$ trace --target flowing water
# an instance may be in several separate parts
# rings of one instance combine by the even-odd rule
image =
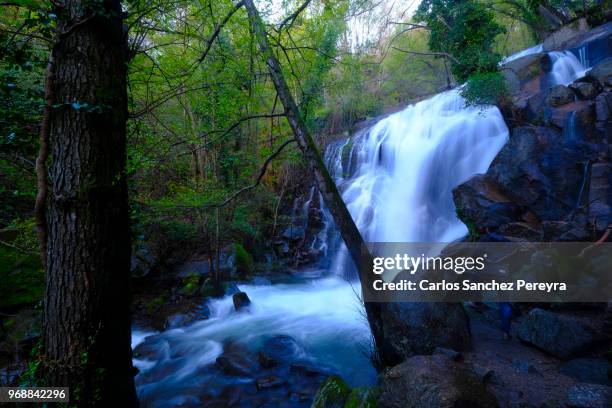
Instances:
[[[570,51],[551,51],[549,54],[553,64],[551,74],[554,85],[568,85],[575,81],[578,78],[584,75],[586,68],[576,56]]]
[[[358,227],[367,241],[450,242],[467,234],[467,227],[457,218],[452,196],[452,189],[476,174],[485,172],[508,138],[508,130],[498,109],[494,107],[466,108],[458,90],[451,90],[410,106],[381,120],[372,127],[362,131],[347,140],[331,143],[325,151],[325,160]],[[320,251],[329,262],[323,269],[303,271],[295,282],[270,285],[240,284],[239,289],[248,293],[252,303],[249,309],[235,312],[230,296],[208,302],[211,318],[160,333],[134,330],[133,347],[140,346],[149,352],[134,361],[140,372],[136,378],[139,396],[151,407],[187,402],[192,389],[221,387],[230,380],[216,374],[211,367],[229,340],[239,340],[255,351],[267,337],[278,334],[289,335],[302,345],[304,358],[338,373],[352,386],[374,383],[376,374],[368,358],[370,336],[358,296],[359,284],[347,278],[351,266],[328,211],[322,206],[323,227],[309,244]],[[551,74],[557,83],[568,84],[585,70],[572,53],[550,53],[554,62]],[[313,188],[303,206],[293,208],[303,219],[313,202],[321,203],[321,196]],[[253,381],[246,378],[230,381]]]

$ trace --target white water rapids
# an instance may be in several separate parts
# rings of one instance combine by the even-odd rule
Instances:
[[[494,107],[465,107],[458,90],[451,90],[410,106],[381,120],[372,127],[357,134],[351,140],[332,143],[326,151],[327,164],[355,221],[367,242],[448,242],[461,238],[468,230],[456,215],[451,190],[475,174],[484,173],[508,138],[508,130],[498,109]],[[206,369],[223,351],[224,343],[231,339],[243,341],[255,350],[267,336],[279,334],[290,335],[303,346],[306,358],[332,368],[353,386],[368,384],[375,380],[375,372],[368,359],[369,333],[358,297],[359,284],[343,279],[347,264],[345,251],[332,243],[338,236],[328,218],[325,228],[312,244],[327,251],[329,257],[335,258],[332,271],[314,272],[319,277],[286,284],[262,285],[240,284],[238,288],[248,294],[252,302],[248,310],[234,312],[230,296],[210,301],[211,318],[158,334],[134,331],[134,346],[144,341],[156,349],[155,358],[134,360],[141,373],[137,376],[138,392],[141,397],[153,394],[167,396],[162,406],[170,401],[180,404],[182,390],[205,385]],[[578,72],[572,61],[564,61],[565,55],[557,55],[554,66],[562,84]]]

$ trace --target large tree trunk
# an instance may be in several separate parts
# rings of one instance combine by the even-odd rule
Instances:
[[[126,78],[127,48],[122,22],[122,12],[119,0],[96,2],[69,0],[56,7],[58,36],[53,53],[54,61],[51,87],[55,101],[49,120],[49,144],[52,160],[50,167],[50,187],[47,201],[46,284],[44,311],[42,355],[42,379],[47,386],[69,386],[71,403],[81,406],[137,406],[131,359],[130,335],[130,236],[126,180],[125,176],[127,100]]]
[[[264,25],[252,0],[245,0],[244,4],[248,13],[256,40],[260,50],[265,59],[279,98],[284,106],[286,116],[298,145],[327,207],[332,215],[350,255],[356,266],[360,271],[359,275],[362,281],[362,288],[371,287],[371,281],[373,274],[369,272],[373,263],[372,257],[364,243],[363,239],[335,184],[328,171],[313,139],[307,127],[303,121],[301,114],[286,83],[279,63],[270,47]],[[383,334],[380,325],[380,304],[366,302],[365,307],[368,320],[374,340],[377,345],[383,340]]]

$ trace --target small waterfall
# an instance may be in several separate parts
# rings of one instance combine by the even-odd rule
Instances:
[[[588,67],[590,66],[588,49],[587,47],[583,45],[578,50],[579,61],[583,67]]]
[[[538,44],[534,46],[511,55],[503,59],[500,63],[502,65],[519,58],[524,57],[529,55],[543,52],[543,44]]]
[[[566,86],[570,84],[580,77],[584,75],[587,68],[571,51],[551,51],[549,55],[553,64],[551,72],[552,85],[564,85]]]

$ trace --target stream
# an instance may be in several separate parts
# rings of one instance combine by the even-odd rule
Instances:
[[[350,262],[328,212],[322,207],[326,225],[311,243],[325,254],[327,261],[321,269],[304,270],[302,276],[289,283],[262,284],[240,283],[239,289],[247,293],[252,302],[246,310],[234,311],[231,296],[209,301],[210,318],[160,333],[136,327],[133,333],[133,348],[140,350],[134,364],[140,371],[136,377],[137,389],[142,406],[151,407],[199,403],[205,399],[221,395],[232,385],[254,383],[253,377],[221,375],[214,363],[230,343],[239,342],[247,353],[256,353],[268,338],[277,335],[290,336],[300,346],[298,358],[322,372],[339,374],[351,387],[375,383],[376,373],[369,359],[370,335],[359,298],[359,284],[352,277]],[[484,173],[508,139],[508,129],[497,107],[467,107],[456,88],[409,106],[345,140],[330,143],[325,152],[325,160],[357,225],[367,242],[449,242],[459,239],[467,233],[467,228],[457,217],[452,195],[453,188],[479,173]],[[555,83],[568,84],[585,70],[580,61],[570,52],[550,53],[553,64],[552,76]],[[521,53],[541,52],[541,47],[537,46]],[[298,383],[289,379],[292,396]],[[279,376],[289,378],[290,374],[275,372]]]

